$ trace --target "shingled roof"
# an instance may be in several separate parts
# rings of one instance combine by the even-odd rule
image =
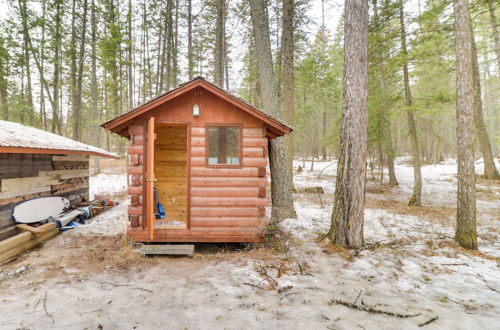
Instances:
[[[110,158],[119,158],[117,155],[99,148],[89,145],[52,133],[28,126],[13,122],[0,120],[0,153],[33,153],[56,154],[80,154],[100,156]]]
[[[200,86],[217,95],[253,116],[263,121],[268,129],[277,135],[282,135],[290,133],[294,129],[277,118],[258,109],[238,97],[215,85],[207,81],[200,76],[180,85],[176,88],[155,97],[137,107],[102,124],[101,126],[106,129],[116,133],[120,134],[125,124],[134,118],[173,98],[185,93],[195,88]]]

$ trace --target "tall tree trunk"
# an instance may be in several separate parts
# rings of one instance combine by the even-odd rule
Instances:
[[[8,70],[9,66],[8,64],[9,56],[7,48],[5,46],[3,37],[0,34],[0,113],[2,113],[4,120],[9,120],[9,114],[8,91]]]
[[[32,85],[31,76],[30,53],[29,28],[28,25],[28,16],[26,0],[19,0],[18,2],[21,19],[22,23],[23,37],[23,63],[25,67],[26,77],[27,81],[25,101],[28,112],[29,125],[34,125],[34,111],[33,100]]]
[[[259,79],[263,110],[266,112],[279,118],[280,114],[277,88],[272,60],[269,32],[269,23],[266,6],[264,0],[250,0],[251,17],[255,42],[256,54]],[[269,154],[271,174],[272,204],[272,221],[275,223],[287,218],[296,217],[293,203],[292,188],[285,155],[284,144],[283,138],[277,138],[271,140],[269,144]]]
[[[172,45],[173,47],[172,30],[173,26],[172,19],[173,0],[167,0],[167,4],[166,9],[167,17],[168,19],[166,23],[166,51],[167,49],[166,56],[166,68],[165,89],[166,91],[170,90],[171,86],[172,72]]]
[[[384,109],[382,113],[383,113],[383,118],[382,118],[385,123],[384,127],[385,135],[385,142],[387,158],[388,169],[389,179],[389,185],[394,186],[398,185],[395,170],[395,151],[392,138],[392,128],[390,116],[386,112],[390,108],[387,104],[386,75],[385,76],[384,66],[381,66],[380,81],[380,86],[382,91],[383,105]],[[375,24],[377,29],[377,33],[379,33],[380,24],[377,5],[377,0],[372,0],[373,5],[374,15]],[[378,50],[378,54],[380,63],[382,63],[384,59],[388,57],[387,53],[383,52],[382,46]]]
[[[188,50],[188,55],[187,53],[188,59],[188,74],[189,80],[193,79],[194,71],[193,51],[192,42],[192,0],[187,0],[188,10],[187,24],[188,26],[188,46],[187,44]]]
[[[159,26],[159,37],[158,58],[157,63],[158,66],[157,71],[157,75],[156,80],[157,78],[156,94],[160,94],[163,90],[165,75],[165,66],[167,47],[166,48],[167,36],[166,29],[169,18],[165,9],[162,12],[164,19],[160,19]]]
[[[322,139],[321,143],[322,151],[322,160],[325,161],[327,160],[327,154],[326,156],[327,151],[326,146],[326,140],[327,120],[327,113],[325,108],[323,108],[322,113]]]
[[[83,76],[83,72],[85,55],[86,33],[87,26],[87,22],[88,0],[84,0],[83,5],[82,23],[80,31],[81,35],[80,46],[79,51],[76,77],[75,100],[75,106],[73,110],[73,139],[80,141],[82,139],[81,132],[81,112],[82,98]]]
[[[283,113],[285,121],[288,125],[293,126],[294,120],[294,37],[294,0],[283,0],[283,16],[282,39],[282,54],[283,58],[282,63],[283,87]],[[293,183],[293,159],[294,155],[293,140],[293,133],[285,137],[285,153],[287,157],[287,164],[291,182]]]
[[[469,9],[467,0],[454,0],[455,22],[456,72],[457,106],[457,156],[458,172],[457,176],[458,186],[457,209],[457,220],[455,238],[458,243],[463,247],[469,249],[477,249],[476,212],[475,174],[474,163],[474,103],[473,88],[474,90],[472,40]]]
[[[127,64],[128,72],[127,76],[128,86],[128,109],[132,109],[134,105],[134,85],[133,74],[134,70],[133,53],[133,43],[132,20],[132,2],[133,1],[129,0],[128,4],[127,23],[128,30],[127,45]]]
[[[499,78],[500,76],[500,36],[498,30],[497,22],[496,20],[495,9],[493,5],[494,1],[492,0],[486,0],[486,1],[488,5],[490,20],[494,42],[495,44],[495,50],[497,62],[497,67]]]
[[[42,72],[44,69],[44,59],[43,55],[45,52],[45,48],[46,14],[46,8],[47,4],[43,1],[42,8],[42,16],[41,23],[42,27],[40,47],[39,53],[40,61],[40,65]],[[41,78],[40,81],[40,113],[42,122],[42,126],[44,130],[48,130],[47,121],[47,116],[46,114],[45,103],[44,86],[45,80]]]
[[[483,115],[483,108],[481,86],[479,68],[476,45],[473,30],[471,30],[471,36],[472,42],[471,46],[472,56],[474,100],[474,117],[477,136],[481,153],[483,157],[484,167],[484,175],[486,179],[500,179],[500,175],[496,167],[494,158],[488,134]]]
[[[409,83],[408,62],[408,55],[406,43],[406,34],[404,16],[404,2],[400,0],[400,17],[401,39],[401,50],[403,58],[403,75],[405,95],[407,119],[409,128],[409,133],[411,141],[412,156],[413,160],[414,177],[413,194],[409,201],[408,205],[413,206],[420,206],[421,204],[422,185],[421,166],[421,156],[419,148],[414,110],[412,109],[413,101]]]
[[[360,248],[363,244],[364,211],[367,149],[368,95],[368,4],[367,0],[345,0],[344,13],[345,20],[344,31],[344,55],[343,102],[342,125],[335,195],[329,236],[333,243],[348,248]]]
[[[52,119],[51,130],[53,133],[57,131],[58,134],[62,134],[62,126],[60,116],[59,98],[60,82],[60,78],[61,56],[60,51],[62,35],[61,36],[62,4],[62,0],[56,0],[55,28],[53,44],[54,44],[54,66],[52,88],[53,86],[52,99]]]
[[[223,46],[224,40],[223,32],[224,30],[224,12],[225,0],[215,0],[216,10],[217,15],[216,16],[215,39],[214,70],[214,80],[215,84],[222,88],[224,87],[224,44]]]
[[[91,113],[93,132],[93,145],[99,147],[101,138],[101,128],[98,124],[102,118],[101,111],[98,107],[98,97],[97,74],[97,32],[96,9],[95,0],[90,0],[92,1],[91,8],[91,87]],[[100,171],[99,157],[95,157],[96,162],[95,163],[97,172],[101,172]]]
[[[389,121],[386,126],[386,147],[388,168],[389,180],[389,185],[394,186],[398,185],[398,182],[396,177],[395,168],[395,153],[392,138],[392,129],[390,121]]]
[[[174,25],[172,37],[173,39],[173,44],[172,51],[173,53],[172,58],[173,62],[172,65],[173,69],[172,76],[172,83],[174,88],[178,86],[178,77],[179,73],[178,62],[178,29],[179,23],[178,25],[179,17],[179,0],[175,0],[175,6]]]
[[[77,61],[76,57],[77,57],[76,51],[77,47],[76,34],[76,0],[72,0],[71,23],[71,37],[69,46],[70,62],[70,81],[71,105],[71,117],[73,133],[72,135],[73,139],[78,140],[79,124],[79,118],[75,117],[76,107],[76,91]],[[77,130],[75,133],[75,125]],[[70,120],[68,117],[68,121]]]

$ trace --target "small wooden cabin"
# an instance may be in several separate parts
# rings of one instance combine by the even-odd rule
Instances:
[[[291,128],[216,86],[198,77],[104,124],[104,128],[127,138],[131,141],[128,151],[130,156],[128,169],[129,179],[128,193],[130,197],[128,234],[137,242],[259,242],[263,240],[265,229],[268,224],[265,209],[267,205],[266,190],[268,183],[266,168],[268,161],[268,140],[291,132]],[[166,214],[164,219],[155,219],[154,191],[155,187],[159,202],[163,205]]]
[[[120,158],[115,155],[104,150],[35,128],[22,125],[18,123],[0,120],[0,229],[12,226],[14,222],[11,216],[13,208],[22,201],[44,196],[59,196],[68,198],[72,203],[78,203],[84,198],[88,200],[89,196],[89,155],[111,158]]]

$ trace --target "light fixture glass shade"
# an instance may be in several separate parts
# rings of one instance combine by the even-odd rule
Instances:
[[[197,117],[200,116],[200,108],[198,104],[194,104],[196,105],[193,105],[192,110],[193,116]]]

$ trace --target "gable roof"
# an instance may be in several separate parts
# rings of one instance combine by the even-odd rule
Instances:
[[[127,127],[129,122],[136,117],[151,110],[160,105],[180,95],[190,91],[198,87],[201,87],[209,91],[240,109],[246,112],[252,116],[262,121],[273,136],[280,136],[291,133],[294,129],[287,125],[281,120],[258,109],[249,104],[240,98],[233,95],[221,88],[209,82],[202,77],[197,77],[192,80],[185,83],[176,88],[162,94],[125,113],[114,118],[100,125],[105,129],[127,137],[128,132],[122,130]]]
[[[0,153],[25,153],[64,154],[80,154],[100,156],[110,158],[121,158],[112,153],[96,147],[89,145],[52,133],[43,130],[13,122],[0,120]]]

